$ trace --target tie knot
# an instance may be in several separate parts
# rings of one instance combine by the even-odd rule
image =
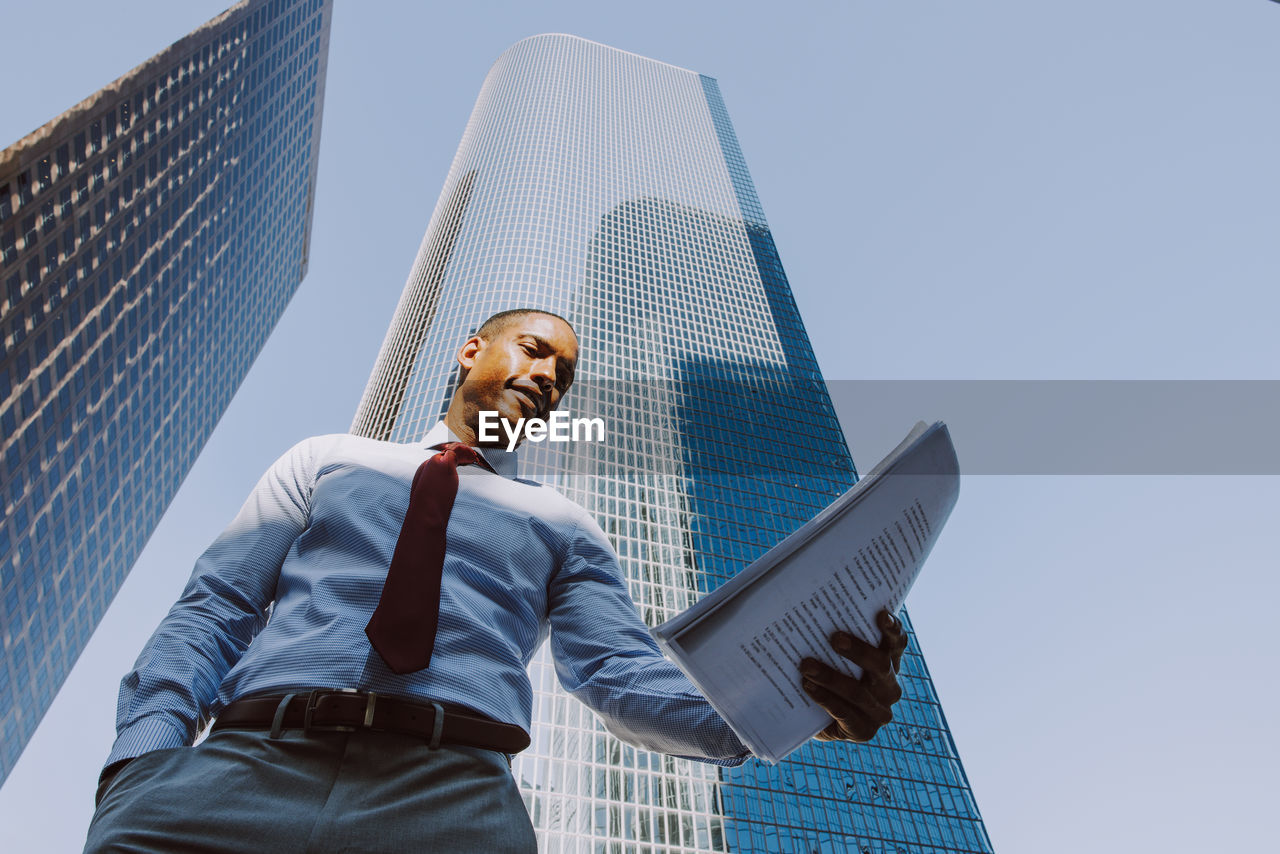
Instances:
[[[448,459],[451,458],[456,466],[479,465],[488,470],[493,471],[492,467],[477,450],[463,442],[449,442],[434,446]]]

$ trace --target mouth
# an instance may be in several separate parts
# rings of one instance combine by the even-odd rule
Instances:
[[[543,395],[539,392],[522,385],[513,385],[511,388],[520,395],[523,401],[527,401],[532,411],[525,417],[533,417],[541,414],[543,403]]]

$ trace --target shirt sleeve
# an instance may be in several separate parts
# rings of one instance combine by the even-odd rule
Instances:
[[[307,528],[317,463],[317,443],[313,438],[294,446],[265,473],[231,523],[197,561],[182,595],[161,622],[120,684],[116,721],[117,736],[106,765],[159,749],[191,744],[206,721],[223,678],[267,621],[282,564],[295,539]]]
[[[564,560],[550,584],[551,647],[560,682],[572,694],[602,716],[609,732],[642,749],[728,766],[740,765],[752,754],[686,676],[661,653],[631,600],[617,556],[602,530],[584,514],[573,535]]]

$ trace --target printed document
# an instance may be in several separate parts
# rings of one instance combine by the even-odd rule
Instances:
[[[886,458],[818,515],[726,583],[681,614],[652,630],[667,655],[683,670],[757,757],[775,764],[831,723],[831,716],[809,698],[801,686],[800,660],[809,656],[857,678],[861,669],[833,651],[828,638],[841,629],[877,645],[882,639],[874,618],[879,610],[900,608],[959,496],[959,468],[946,425],[919,423]]]

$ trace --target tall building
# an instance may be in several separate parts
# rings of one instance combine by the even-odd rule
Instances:
[[[0,782],[20,753],[306,272],[332,0],[248,0],[241,2],[0,153],[0,337],[0,497],[5,507],[0,532]]]
[[[444,413],[456,381],[453,358],[457,345],[492,312],[523,305],[564,314],[578,329],[582,354],[575,385],[561,409],[607,422],[607,442],[528,446],[523,475],[554,484],[593,513],[614,543],[644,618],[652,625],[680,611],[753,560],[854,483],[856,472],[746,168],[715,79],[571,36],[543,35],[520,41],[496,60],[479,96],[352,427],[355,433],[397,441],[416,440]],[[620,742],[559,686],[545,648],[530,667],[535,696],[533,745],[514,766],[543,849],[558,852],[988,852],[992,849],[913,633],[896,720],[869,745],[810,744],[776,767],[752,760],[734,769],[646,753]]]

